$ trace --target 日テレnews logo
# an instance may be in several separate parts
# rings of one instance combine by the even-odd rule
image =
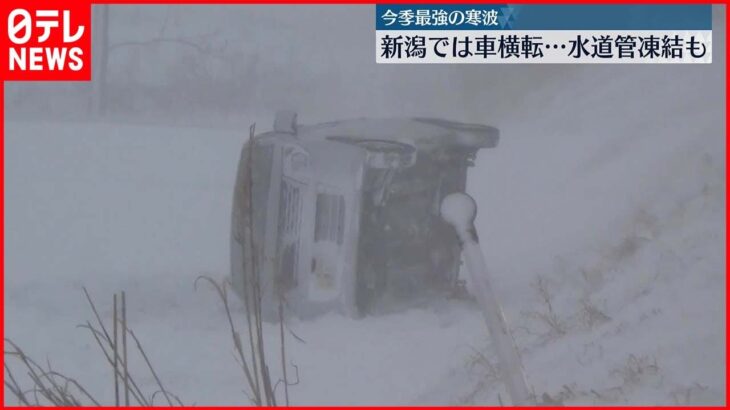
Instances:
[[[45,1],[22,4],[15,3],[12,7],[5,7],[3,11],[5,44],[1,61],[4,80],[89,80],[91,71],[91,48],[90,5],[80,6]]]

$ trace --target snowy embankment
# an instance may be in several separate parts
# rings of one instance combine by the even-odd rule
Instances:
[[[502,127],[504,139],[498,150],[480,155],[480,166],[485,182],[472,180],[471,190],[482,190],[483,216],[478,226],[486,237],[483,244],[493,268],[519,343],[523,347],[526,372],[538,395],[548,393],[551,399],[573,404],[716,404],[725,402],[725,240],[725,142],[723,65],[702,67],[657,67],[638,69],[598,67],[577,71],[536,91]],[[482,388],[469,403],[494,402],[494,394]]]
[[[529,383],[542,398],[573,404],[719,404],[725,402],[725,170],[722,88],[712,74],[704,78],[688,67],[653,69],[635,76],[613,75],[621,70],[595,67],[547,85],[523,101],[522,118],[505,116],[500,147],[481,154],[470,176],[470,188],[481,208],[477,226],[509,321],[521,350]],[[92,317],[80,288],[86,285],[107,317],[111,316],[111,294],[126,289],[130,306],[129,321],[168,388],[188,404],[246,404],[245,381],[234,360],[224,312],[212,289],[193,290],[194,279],[203,273],[222,279],[228,270],[229,207],[236,163],[245,133],[197,128],[142,127],[118,124],[25,123],[9,121],[5,131],[5,333],[35,357],[72,376],[109,403],[113,396],[112,377],[91,337],[76,325]],[[478,310],[464,302],[435,301],[432,307],[356,320],[332,314],[310,321],[290,321],[289,327],[304,343],[288,336],[289,357],[299,370],[300,383],[289,389],[294,404],[498,404],[501,389],[488,365],[495,360]],[[278,328],[270,328],[271,341],[278,347]],[[596,84],[594,88],[567,85],[577,82]],[[243,316],[238,309],[234,314],[243,329]],[[564,89],[585,90],[580,95]]]

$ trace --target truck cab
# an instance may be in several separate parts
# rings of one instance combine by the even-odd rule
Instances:
[[[254,286],[261,286],[263,317],[273,317],[280,301],[296,316],[310,317],[332,310],[355,316],[385,312],[445,293],[457,285],[460,265],[460,249],[456,232],[438,216],[441,201],[447,194],[465,191],[467,171],[479,149],[496,147],[499,137],[497,129],[485,125],[467,124],[428,118],[358,119],[305,126],[298,126],[295,113],[285,112],[277,115],[273,130],[256,136],[243,145],[234,192],[231,229],[231,281],[237,293],[243,297]]]

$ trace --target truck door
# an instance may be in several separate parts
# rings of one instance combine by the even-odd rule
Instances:
[[[342,275],[345,265],[344,257],[345,253],[344,245],[345,241],[344,237],[346,208],[344,195],[337,190],[320,184],[317,190],[315,204],[314,239],[312,246],[312,259],[310,287],[309,295],[313,300],[324,301],[337,299],[340,294]]]
[[[359,223],[360,193],[364,155],[364,150],[351,145],[327,141],[316,141],[308,145],[312,168],[309,190],[306,202],[306,234],[309,239],[306,252],[308,266],[304,268],[307,273],[307,299],[322,307],[338,305],[347,313],[351,313],[354,306],[354,293]]]

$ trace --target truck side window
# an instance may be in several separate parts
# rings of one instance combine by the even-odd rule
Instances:
[[[318,193],[316,203],[315,230],[315,242],[326,241],[333,242],[339,245],[343,244],[344,230],[345,202],[342,195],[323,193]]]

